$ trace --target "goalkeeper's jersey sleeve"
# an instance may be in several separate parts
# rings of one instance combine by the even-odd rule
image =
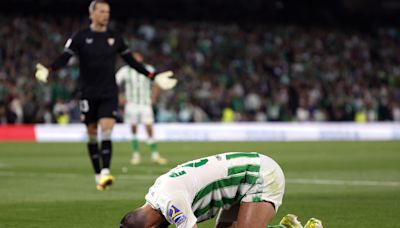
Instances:
[[[232,205],[241,201],[249,190],[256,184],[259,178],[260,164],[260,154],[256,153],[249,153],[233,152],[203,158],[185,163],[172,169],[167,173],[159,177],[151,188],[146,196],[146,201],[155,209],[160,211],[169,222],[179,228],[188,227],[192,228],[194,224],[214,217],[218,212],[220,208],[229,209]]]
[[[140,73],[134,69],[129,66],[124,66],[117,72],[116,77],[117,84],[120,85],[124,82],[125,97],[129,105],[136,107],[150,106],[152,105],[151,100],[151,95],[152,89],[151,85],[152,81],[144,75]],[[154,67],[146,64],[145,66],[148,71],[153,72],[155,71]]]

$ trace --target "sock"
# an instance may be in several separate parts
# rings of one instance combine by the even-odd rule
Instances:
[[[158,153],[157,145],[156,141],[152,138],[149,138],[147,142],[147,143],[150,147],[152,153]]]
[[[101,133],[102,137],[101,146],[101,153],[103,164],[103,170],[104,168],[109,169],[110,167],[111,160],[112,154],[112,146],[111,137],[111,133],[110,131],[106,131]]]
[[[110,168],[110,164],[112,155],[112,144],[111,140],[103,140],[101,143],[101,153],[103,164],[103,168]]]
[[[101,175],[100,174],[96,174],[95,177],[96,184],[98,184],[100,181]]]
[[[100,156],[98,147],[97,138],[96,136],[89,136],[89,141],[87,144],[89,155],[94,170],[96,174],[99,174],[101,169],[100,166]]]
[[[109,175],[110,174],[110,170],[107,168],[103,168],[101,171],[101,175]]]
[[[131,147],[133,152],[138,152],[139,147],[138,142],[136,135],[132,135],[131,143]]]

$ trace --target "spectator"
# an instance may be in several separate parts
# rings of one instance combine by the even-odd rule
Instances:
[[[157,105],[160,111],[157,115],[157,121],[221,121],[224,105],[229,104],[236,116],[235,121],[263,120],[270,121],[294,121],[300,119],[310,121],[355,121],[356,115],[360,115],[359,110],[364,109],[367,121],[400,121],[399,107],[400,99],[400,31],[396,28],[377,27],[367,33],[361,33],[355,29],[304,27],[296,25],[276,25],[272,26],[263,24],[241,25],[231,23],[221,24],[210,22],[201,23],[157,21],[153,22],[128,20],[120,31],[129,39],[129,45],[136,50],[146,50],[146,58],[155,65],[174,70],[181,79],[174,93],[169,92],[163,93]],[[37,113],[44,113],[47,106],[55,106],[57,97],[62,97],[67,104],[73,99],[77,70],[76,66],[70,67],[51,78],[51,85],[39,85],[32,79],[34,60],[46,58],[54,59],[59,52],[52,47],[64,48],[62,38],[77,30],[86,18],[70,18],[51,20],[45,17],[33,17],[29,16],[15,17],[2,15],[0,19],[0,93],[6,112],[6,122],[43,122],[43,117],[24,112],[32,111],[33,106],[37,107]],[[10,105],[14,98],[19,96],[22,109],[15,112],[16,104]],[[77,116],[70,114],[71,122],[77,122]],[[32,95],[26,96],[26,91],[32,91]],[[301,114],[299,119],[298,110]]]

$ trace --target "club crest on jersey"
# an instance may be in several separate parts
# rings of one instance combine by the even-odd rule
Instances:
[[[176,207],[173,204],[168,211],[168,216],[172,219],[175,224],[178,225],[182,224],[186,219],[185,215]]]
[[[113,38],[108,38],[107,41],[110,46],[113,46],[115,42],[115,39]]]

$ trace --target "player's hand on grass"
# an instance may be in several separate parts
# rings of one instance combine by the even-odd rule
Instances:
[[[154,80],[160,88],[164,90],[168,90],[174,88],[177,83],[177,79],[176,78],[172,78],[173,74],[173,72],[171,71],[164,71],[166,72],[157,73],[155,76]]]
[[[37,80],[45,83],[47,82],[47,77],[48,79],[49,72],[48,68],[43,65],[39,63],[37,64],[36,65],[36,69],[35,76]]]

